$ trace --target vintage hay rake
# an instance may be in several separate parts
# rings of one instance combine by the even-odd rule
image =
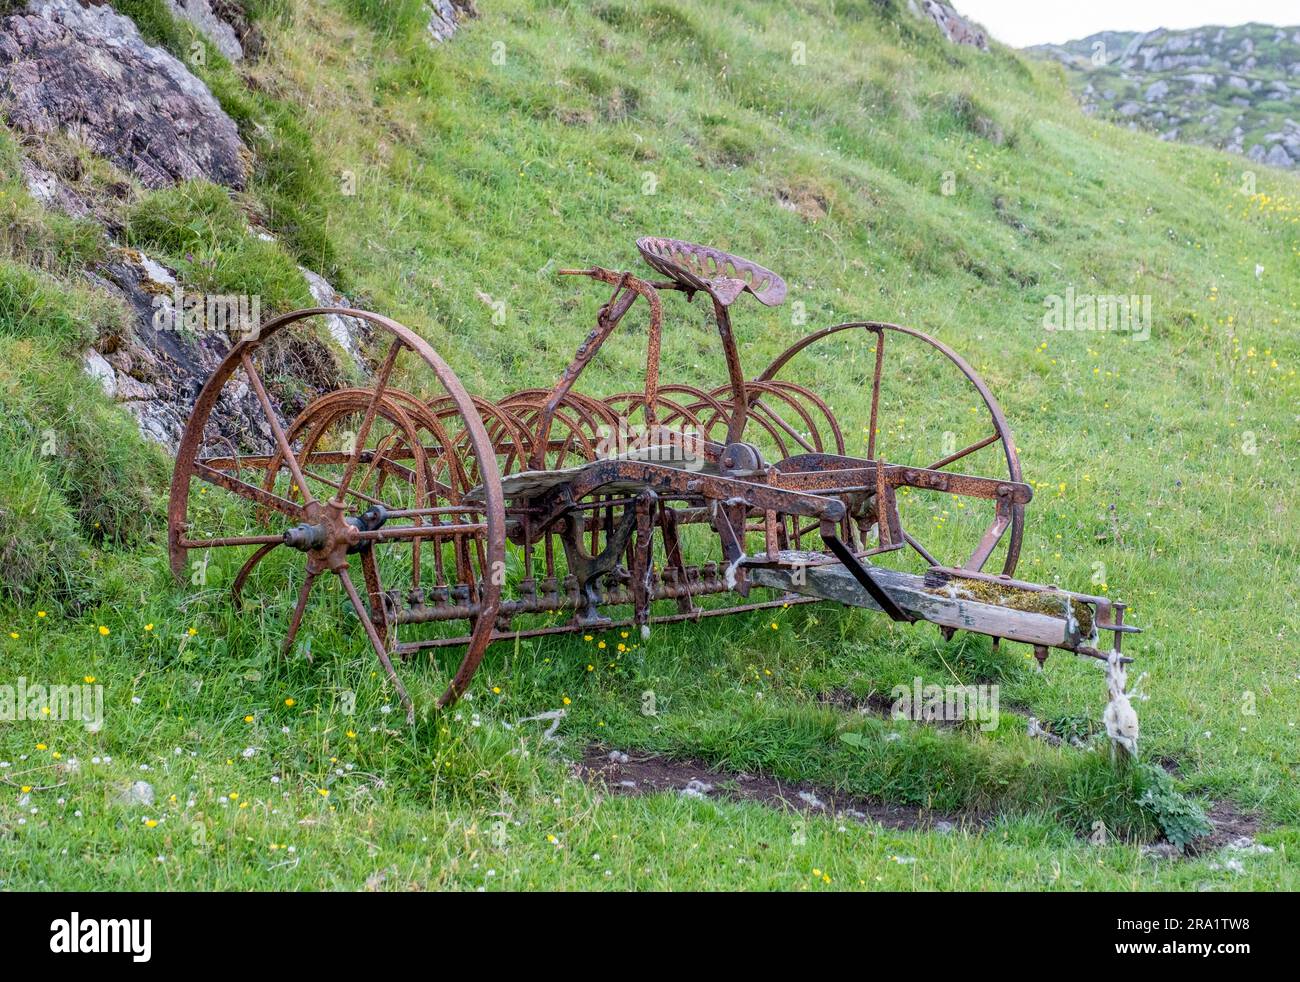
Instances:
[[[941,342],[910,328],[875,322],[843,323],[808,334],[753,378],[743,373],[729,309],[746,292],[768,307],[782,304],[787,288],[781,277],[754,263],[710,248],[669,239],[642,238],[636,246],[662,281],[599,268],[561,272],[591,277],[613,291],[555,386],[519,391],[494,402],[470,394],[424,338],[384,316],[359,310],[314,308],[278,316],[232,348],[198,396],[180,446],[171,490],[169,536],[172,569],[184,578],[189,550],[253,549],[231,585],[237,606],[254,568],[278,547],[302,551],[306,566],[282,650],[291,650],[314,582],[323,573],[335,573],[410,718],[415,708],[390,658],[463,645],[465,654],[437,704],[445,707],[465,693],[489,643],[626,625],[648,636],[650,625],[821,599],[880,610],[896,621],[931,621],[949,636],[959,629],[1030,644],[1041,664],[1051,647],[1120,664],[1124,604],[1014,579],[1029,498],[1008,421],[972,366]],[[876,452],[887,351],[900,344],[919,345],[957,368],[987,413],[992,432],[924,466],[888,463]],[[359,318],[389,342],[369,388],[342,388],[314,399],[286,426],[280,420],[257,365],[272,337],[295,322],[327,313]],[[864,456],[852,456],[844,430],[825,398],[783,375],[801,351],[844,331],[867,339],[872,370]],[[713,390],[659,380],[664,291],[708,298],[729,378]],[[926,493],[991,509],[991,521],[958,564],[944,564],[901,519],[899,498]],[[577,392],[574,384],[638,299],[649,309],[644,388],[600,398]],[[265,413],[270,447],[238,449],[212,425],[228,392],[244,393],[247,385]],[[196,479],[244,500],[271,530],[266,534],[222,534],[221,522],[248,523],[249,508],[223,508],[191,491]],[[996,460],[994,477],[971,476],[948,468],[988,447]],[[911,551],[921,558],[918,572],[884,568],[871,559]],[[713,595],[748,597],[754,586],[774,592],[769,599],[719,606]],[[1102,631],[1113,633],[1109,652],[1097,646]],[[997,552],[1001,573],[982,572]],[[416,395],[396,382],[431,388]]]

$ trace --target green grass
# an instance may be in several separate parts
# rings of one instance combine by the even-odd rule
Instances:
[[[181,280],[197,291],[219,294],[258,295],[268,314],[312,305],[312,298],[295,259],[280,241],[269,241],[248,233],[248,219],[223,187],[204,182],[188,182],[176,187],[150,192],[134,203],[127,214],[126,243],[173,265]]]
[[[467,703],[408,730],[336,585],[318,590],[303,633],[315,663],[277,656],[301,564],[278,556],[261,567],[243,613],[223,593],[243,556],[214,552],[205,583],[176,589],[166,577],[161,525],[141,509],[150,542],[95,547],[91,560],[60,559],[92,538],[49,508],[54,565],[96,562],[94,604],[71,604],[52,586],[4,609],[0,653],[11,677],[106,685],[106,725],[97,733],[46,721],[1,728],[0,880],[8,887],[305,888],[1294,889],[1300,793],[1296,782],[1298,546],[1294,504],[1300,182],[1261,171],[1256,197],[1240,195],[1240,162],[1208,150],[1170,145],[1084,118],[1051,72],[1000,49],[989,55],[947,46],[935,32],[880,3],[491,3],[447,45],[425,48],[380,6],[337,1],[266,19],[267,61],[211,82],[229,107],[247,98],[270,118],[293,119],[289,173],[323,176],[301,202],[293,180],[256,179],[246,205],[256,212],[279,194],[313,213],[354,298],[421,331],[475,393],[493,398],[558,376],[606,295],[553,272],[589,263],[636,270],[635,235],[671,234],[747,254],[787,277],[791,299],[774,311],[740,300],[735,328],[751,374],[808,330],[841,320],[879,318],[917,326],[954,346],[984,375],[1010,416],[1034,500],[1018,576],[1121,597],[1146,632],[1125,644],[1147,679],[1140,767],[1030,739],[1013,707],[1060,721],[1099,720],[1106,693],[1096,667],[1055,654],[1041,675],[1023,651],[820,605],[658,628],[645,645],[609,632],[491,649]],[[565,761],[596,740],[906,803],[993,815],[983,833],[890,832],[723,802],[602,796],[567,778]],[[943,363],[901,345],[882,403],[880,450],[890,461],[925,463],[983,434],[973,395]],[[1195,801],[1226,800],[1261,816],[1271,854],[1247,857],[1240,875],[1215,856],[1160,864],[1137,850],[1181,804],[1149,765],[1175,759],[1178,790]],[[1002,725],[939,732],[824,707],[818,692],[879,693],[915,677],[1001,685]],[[144,198],[129,227],[167,252],[242,248],[231,200],[195,186]],[[802,355],[785,376],[814,385],[840,413],[853,450],[863,450],[872,347],[845,333]],[[1044,297],[1076,292],[1151,295],[1151,338],[1044,331]],[[727,376],[701,310],[667,297],[663,380],[717,385]],[[609,395],[643,377],[643,328],[631,318],[582,378],[585,391]],[[952,559],[977,523],[953,502],[915,494],[903,502],[909,522]],[[403,671],[423,706],[440,691],[454,658]],[[114,805],[111,789],[145,777],[159,792],[152,809]],[[520,718],[567,704],[558,747]],[[35,509],[45,491],[15,465],[10,494]],[[478,292],[506,301],[506,324],[497,326]],[[1102,848],[1082,838],[1100,820],[1117,836]],[[792,40],[806,43],[806,65],[791,64]],[[655,692],[658,715],[642,715],[644,692]]]

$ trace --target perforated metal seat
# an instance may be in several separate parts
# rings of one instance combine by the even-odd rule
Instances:
[[[687,289],[707,292],[724,306],[729,306],[744,292],[749,292],[766,306],[778,306],[784,301],[787,291],[786,283],[780,276],[756,263],[707,246],[662,237],[641,237],[637,241],[638,250],[649,265]]]

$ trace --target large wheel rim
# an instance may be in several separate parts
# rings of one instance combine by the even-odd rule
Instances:
[[[946,467],[995,442],[1001,442],[1010,481],[1022,483],[1022,471],[1013,435],[1001,406],[978,372],[952,348],[936,338],[913,328],[885,322],[866,321],[841,323],[812,333],[801,339],[776,358],[758,378],[758,382],[774,382],[776,376],[798,354],[817,342],[840,332],[858,329],[874,334],[876,338],[875,364],[872,379],[872,408],[868,425],[869,437],[868,457],[874,458],[880,393],[884,361],[884,339],[887,332],[895,332],[915,339],[933,348],[953,363],[979,395],[988,410],[994,433],[987,438],[948,455],[930,465],[936,469]],[[1023,504],[1011,504],[1010,522],[1003,540],[1006,550],[1002,573],[1010,576],[1017,566],[1023,538],[1024,508]],[[908,535],[908,544],[923,558],[935,565],[940,565],[913,536]],[[823,401],[817,400],[828,415],[830,411]],[[971,568],[982,569],[987,558]]]
[[[195,477],[207,480],[198,470],[199,454],[205,444],[205,430],[225,386],[241,367],[249,372],[256,391],[266,394],[251,357],[271,337],[293,324],[317,316],[333,315],[363,320],[394,338],[376,387],[384,389],[395,361],[404,350],[414,353],[432,373],[444,393],[464,421],[467,440],[474,455],[483,488],[481,503],[474,506],[486,525],[479,613],[472,625],[465,656],[437,704],[442,708],[462,696],[489,645],[500,604],[505,557],[505,509],[494,447],[473,400],[456,375],[426,340],[405,326],[383,315],[348,308],[316,307],[291,312],[266,321],[256,335],[233,346],[202,387],[180,441],[169,497],[168,547],[172,573],[183,582],[191,539],[188,524],[191,485]],[[350,564],[339,576],[376,652],[406,703],[409,717],[414,718],[413,707],[391,665],[387,648],[349,576]],[[275,452],[280,453],[291,468],[297,463],[293,449],[280,442],[285,434],[273,408],[263,399],[263,409],[276,436]],[[304,518],[320,512],[306,505],[299,510]],[[371,570],[365,569],[367,581],[371,580]],[[299,601],[303,604],[308,582]]]

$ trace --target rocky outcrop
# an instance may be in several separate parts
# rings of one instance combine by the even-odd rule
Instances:
[[[174,271],[135,250],[119,248],[92,278],[97,287],[122,299],[132,316],[130,334],[107,336],[83,354],[83,369],[117,402],[136,418],[142,435],[174,452],[200,389],[233,344],[243,337],[237,330],[195,328],[177,313],[177,298],[187,305]],[[265,372],[275,402],[284,410],[286,424],[314,394],[340,385],[345,375],[332,352],[307,328],[290,328],[292,359],[300,374],[291,385],[281,388],[276,383],[279,373]],[[267,443],[272,437],[270,426],[254,394],[238,374],[223,390],[212,417],[210,437],[219,444],[242,450]],[[358,370],[368,369],[360,348],[369,336],[354,318],[332,318],[330,329],[335,341],[355,359]],[[321,302],[346,305],[346,301],[322,277],[304,270],[314,292],[319,289]]]
[[[988,38],[986,33],[979,27],[959,14],[952,5],[941,0],[909,0],[909,7],[916,14],[927,17],[935,23],[949,42],[974,47],[980,50],[988,51]]]
[[[1300,167],[1300,138],[1293,121],[1300,116],[1300,30],[1253,24],[1232,28],[1210,27],[1181,31],[1159,30],[1147,33],[1106,32],[1066,44],[1041,46],[1029,50],[1061,62],[1086,111],[1122,122],[1134,129],[1149,129],[1164,139],[1205,144],[1247,155],[1254,161],[1284,168]]]
[[[199,177],[237,189],[244,186],[248,154],[232,122],[203,83],[175,58],[145,42],[133,22],[107,5],[66,0],[33,0],[18,14],[0,19],[0,104],[10,126],[26,134],[21,170],[30,195],[45,207],[99,222],[110,244],[120,238],[120,203],[135,194],[134,184],[119,174],[88,183],[77,154],[66,153],[68,140],[78,142],[151,188]],[[137,420],[142,435],[174,452],[200,389],[233,345],[258,326],[260,310],[252,308],[247,323],[231,322],[230,298],[194,293],[178,280],[175,270],[134,249],[113,246],[107,259],[85,274],[94,287],[118,299],[130,313],[127,329],[101,337],[81,355],[85,373]],[[366,323],[355,318],[326,317],[327,338],[309,325],[294,325],[260,347],[258,357],[268,389],[287,422],[312,398],[372,369],[363,353],[372,337]],[[222,391],[208,433],[211,445],[241,451],[269,444],[272,432],[258,401],[238,372]],[[174,15],[192,22],[230,59],[251,55],[260,40],[243,15],[242,0],[165,0]],[[302,268],[311,295],[324,307],[350,304],[318,273]],[[474,12],[467,0],[432,4],[454,19]],[[250,227],[247,234],[272,239],[268,231]]]
[[[206,379],[230,348],[230,337],[216,332],[203,332],[187,335],[171,317],[177,280],[172,270],[133,250],[120,250],[95,278],[98,287],[123,299],[131,313],[131,334],[104,338],[83,356],[85,370],[99,381],[107,394],[135,416],[142,434],[174,452],[197,394]],[[221,436],[238,444],[251,435],[269,438],[270,428],[254,397],[247,390],[235,391],[228,385],[218,416]]]
[[[29,134],[67,133],[152,188],[199,177],[237,189],[245,186],[248,154],[233,123],[204,84],[173,56],[144,42],[133,22],[107,6],[83,6],[75,0],[39,0],[28,5],[26,13],[0,19],[0,101],[11,127]]]

